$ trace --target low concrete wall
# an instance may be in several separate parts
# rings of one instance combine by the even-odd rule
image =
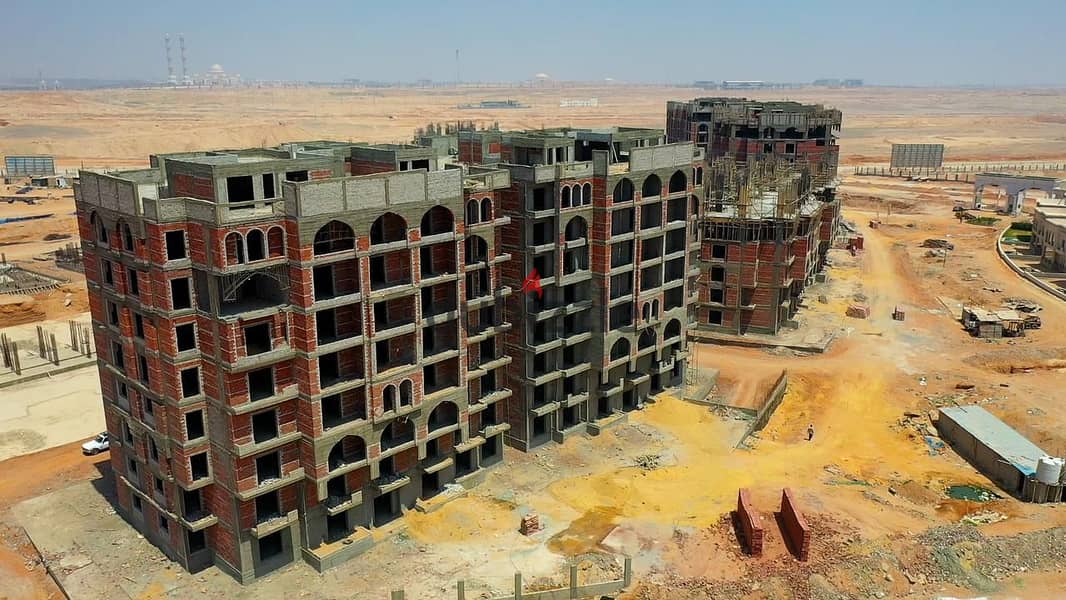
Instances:
[[[569,586],[548,590],[526,592],[522,590],[523,580],[521,573],[515,573],[514,582],[515,593],[511,595],[492,597],[488,600],[571,600],[585,598],[598,598],[605,595],[613,595],[627,588],[632,582],[632,557],[625,556],[622,579],[582,585],[577,585],[578,575],[578,566],[572,563],[569,567]],[[460,580],[456,587],[456,596],[458,600],[466,600],[467,596],[464,581]],[[391,600],[407,600],[403,590],[392,591]],[[475,597],[472,593],[471,598]]]
[[[787,371],[783,370],[767,397],[761,408],[755,413],[755,417],[735,447],[740,448],[751,434],[762,429],[767,423],[782,401],[787,387]]]
[[[1003,248],[1003,236],[1010,228],[1009,224],[997,237],[996,245],[997,253],[1007,266],[1027,280],[1045,291],[1062,300],[1066,301],[1066,292],[1057,287],[1048,284],[1032,274],[1022,269],[1007,256]]]
[[[791,550],[800,561],[808,561],[811,532],[809,526],[796,504],[790,488],[783,489],[780,514],[782,529]]]
[[[762,556],[764,533],[758,513],[751,506],[748,489],[740,489],[738,495],[737,509],[734,514],[737,521],[739,531],[744,535],[740,542],[742,547],[747,546],[748,553],[755,557]]]

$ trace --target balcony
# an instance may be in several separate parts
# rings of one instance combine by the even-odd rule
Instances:
[[[236,496],[242,501],[247,501],[266,493],[274,491],[291,484],[301,481],[305,478],[305,472],[302,466],[292,470],[287,474],[280,478],[276,479],[269,479],[248,490],[236,492]]]
[[[250,533],[254,538],[259,539],[276,532],[284,529],[299,521],[299,510],[293,510],[285,514],[274,517],[257,524],[250,529]]]
[[[363,492],[360,490],[344,496],[329,496],[323,503],[326,509],[327,514],[331,516],[337,515],[363,503]]]

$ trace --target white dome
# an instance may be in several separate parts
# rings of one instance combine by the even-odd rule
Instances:
[[[215,64],[210,67],[209,72],[215,74],[219,74],[224,73],[224,71],[221,65],[219,64]]]
[[[542,79],[547,79],[551,77],[548,74],[544,73],[539,73],[535,75],[535,78]]]

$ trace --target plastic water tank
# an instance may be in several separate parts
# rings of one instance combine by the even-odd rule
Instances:
[[[1064,466],[1064,459],[1045,456],[1038,459],[1036,471],[1036,478],[1039,482],[1050,485],[1058,485]]]

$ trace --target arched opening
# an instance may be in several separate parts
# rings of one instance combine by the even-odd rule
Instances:
[[[650,320],[651,316],[651,302],[643,303],[641,311],[642,316],[642,320],[646,321]]]
[[[414,441],[415,437],[414,422],[404,417],[393,421],[383,430],[380,443],[382,451],[387,450],[406,443]]]
[[[443,401],[436,407],[433,410],[430,414],[428,422],[428,431],[433,431],[458,424],[459,413],[457,405],[449,401]]]
[[[662,186],[660,178],[653,174],[645,179],[642,185],[642,198],[647,198],[661,195]]]
[[[698,196],[692,195],[690,198],[690,215],[699,215],[699,205],[700,205]]]
[[[228,265],[241,264],[245,263],[244,250],[244,241],[241,235],[236,232],[231,232],[226,236],[225,241],[226,260]]]
[[[255,261],[264,259],[267,253],[264,233],[256,228],[248,231],[246,237],[247,255],[249,261]]]
[[[392,385],[386,385],[382,392],[383,404],[383,412],[389,412],[396,410],[396,388]]]
[[[406,239],[406,235],[407,225],[405,220],[397,214],[391,212],[387,212],[380,216],[372,223],[370,232],[371,244],[382,244],[403,241]]]
[[[90,218],[90,223],[94,232],[95,237],[97,241],[103,244],[108,244],[109,242],[108,232],[106,226],[101,218],[94,212]]]
[[[365,441],[360,437],[355,435],[348,435],[333,445],[329,453],[327,460],[328,471],[334,471],[347,465],[357,463],[367,459],[366,445]]]
[[[255,273],[245,274],[231,287],[224,289],[220,313],[227,316],[276,306],[287,301],[288,297],[288,281],[284,273],[280,275],[274,271],[264,270]]]
[[[277,258],[285,255],[284,230],[280,227],[273,227],[268,230],[267,236],[268,256],[271,258]]]
[[[697,128],[696,145],[706,145],[708,142],[708,124],[700,124]]]
[[[676,319],[672,319],[672,320],[668,322],[664,330],[664,339],[671,339],[680,336],[681,332],[681,328],[680,321]]]
[[[477,200],[470,200],[466,205],[466,224],[469,225],[479,223],[479,209]]]
[[[128,224],[121,220],[119,229],[121,233],[123,249],[129,252],[134,252],[134,240],[131,228]]]
[[[481,200],[480,213],[480,220],[483,222],[487,222],[493,220],[492,209],[492,202],[490,198],[485,198]]]
[[[333,220],[323,225],[316,233],[313,246],[313,255],[321,255],[355,249],[354,232],[350,226],[339,221]]]
[[[480,236],[474,235],[466,238],[465,243],[465,264],[469,265],[487,261],[488,257],[488,246],[486,241]]]
[[[652,308],[651,313],[653,318],[658,318],[660,313],[659,310],[659,301],[660,300],[656,299],[652,301]]]
[[[586,220],[579,216],[575,216],[567,224],[565,230],[565,241],[574,241],[587,238],[587,231],[588,229]]]
[[[703,167],[696,167],[694,170],[694,185],[702,185],[703,181]]]
[[[656,336],[654,331],[652,328],[648,328],[641,333],[638,342],[638,350],[643,350],[655,346],[656,340]]]
[[[401,383],[400,390],[400,404],[403,406],[410,406],[413,402],[413,382],[410,380],[405,380]]]
[[[561,195],[560,204],[561,208],[570,208],[572,199],[571,189],[568,185],[561,188]]]
[[[623,178],[616,185],[613,190],[613,202],[616,203],[633,201],[634,196],[634,187],[631,181],[627,178]]]
[[[442,206],[438,205],[425,212],[421,220],[420,229],[422,236],[428,236],[452,232],[454,231],[454,217],[452,211]]]
[[[592,203],[592,183],[585,183],[582,187],[582,205],[587,205]]]
[[[680,169],[671,176],[669,183],[669,193],[677,193],[686,191],[687,187],[687,179],[684,173]]]
[[[617,360],[628,356],[630,352],[630,344],[627,338],[619,338],[610,349],[610,360]]]

